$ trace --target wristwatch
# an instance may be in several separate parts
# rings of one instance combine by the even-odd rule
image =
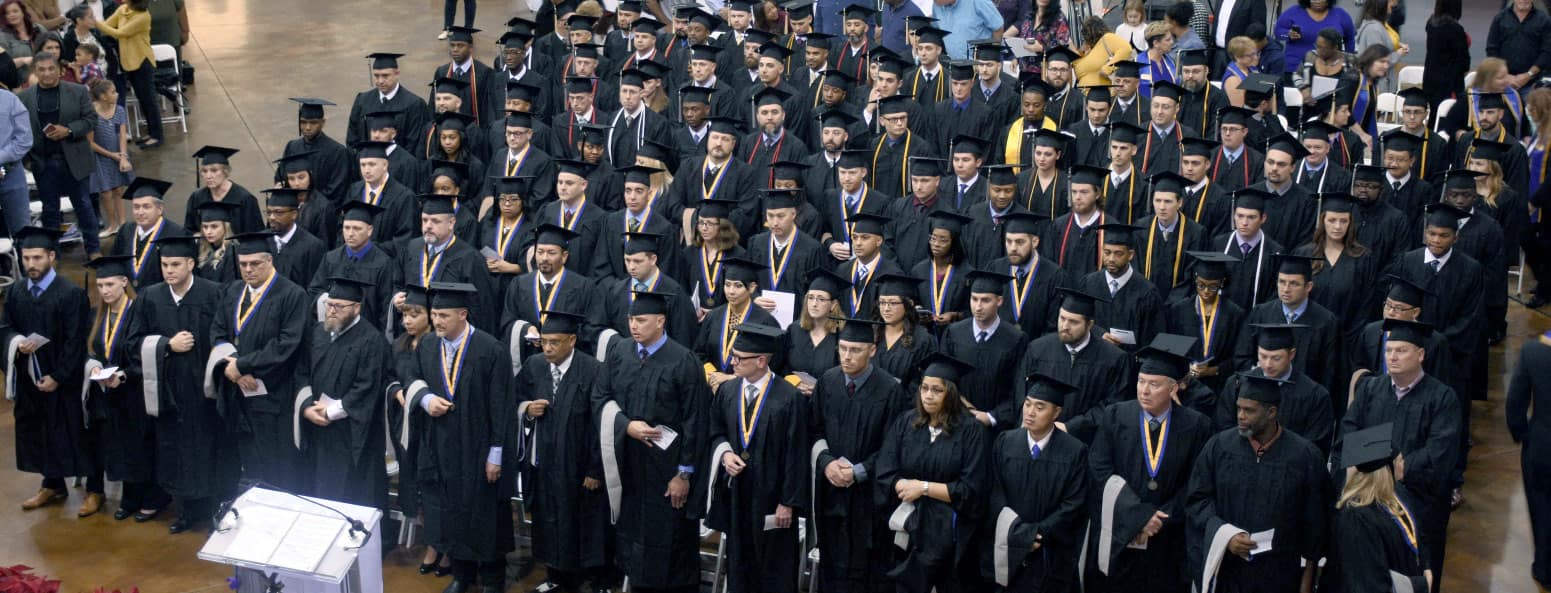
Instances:
[[[676,474],[677,478],[687,481],[691,480],[691,473],[689,472],[681,471]]]

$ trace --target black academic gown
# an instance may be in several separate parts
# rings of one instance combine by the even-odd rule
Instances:
[[[1353,210],[1352,232],[1356,232],[1358,242],[1369,249],[1370,256],[1374,257],[1380,270],[1398,255],[1412,248],[1416,243],[1413,238],[1417,226],[1411,223],[1413,219],[1381,198],[1370,202],[1358,201],[1357,207]]]
[[[1313,233],[1318,216],[1319,205],[1310,192],[1296,182],[1290,185],[1285,193],[1279,195],[1266,184],[1262,184],[1257,188],[1271,192],[1275,196],[1265,200],[1263,212],[1265,219],[1262,229],[1265,234],[1276,241],[1277,245],[1281,247],[1302,245],[1312,240]]]
[[[529,182],[530,194],[525,196],[525,211],[541,211],[542,207],[555,200],[554,193],[557,171],[551,155],[542,149],[530,144],[526,151],[514,155],[509,148],[503,147],[496,152],[488,162],[488,176],[529,176],[535,178]],[[497,195],[493,179],[487,179],[480,197],[492,197]]]
[[[1285,314],[1283,302],[1275,298],[1250,308],[1245,321],[1247,325],[1293,323],[1306,326],[1295,331],[1294,338],[1297,354],[1293,361],[1293,372],[1306,374],[1330,391],[1340,391],[1349,375],[1342,373],[1346,340],[1345,330],[1334,313],[1310,299],[1303,313],[1291,322]],[[1259,328],[1249,327],[1241,333],[1237,348],[1241,361],[1255,361]]]
[[[1210,84],[1206,84],[1199,93],[1187,93],[1180,98],[1178,114],[1179,123],[1196,134],[1197,137],[1216,140],[1219,134],[1218,117],[1219,110],[1230,105],[1226,92],[1216,88]]]
[[[852,279],[852,287],[842,289],[840,299],[840,312],[845,316],[870,319],[876,311],[878,285],[872,280],[887,274],[902,274],[906,271],[902,269],[891,259],[880,252],[866,274],[858,274],[860,264],[856,258],[836,264],[834,271],[843,277]]]
[[[1229,280],[1221,295],[1247,311],[1253,308],[1256,304],[1276,297],[1277,263],[1274,254],[1282,251],[1282,245],[1262,230],[1260,239],[1247,254],[1243,250],[1236,233],[1232,232],[1214,237],[1211,248],[1241,258],[1238,262],[1229,265]]]
[[[396,287],[401,286],[403,282],[398,276],[401,270],[389,255],[374,243],[369,243],[359,258],[351,257],[344,245],[325,254],[307,286],[308,304],[314,304],[332,286],[334,277],[344,277],[353,278],[372,285],[362,305],[361,315],[375,326],[396,333],[398,328],[390,327],[393,320],[391,302]]]
[[[459,92],[464,112],[475,117],[476,123],[481,124],[490,122],[502,116],[504,109],[505,87],[507,76],[498,74],[493,68],[479,60],[470,58],[471,65],[456,71],[452,62],[438,65],[433,73],[432,81],[439,80],[445,77],[470,83]]]
[[[413,147],[411,142],[411,147],[407,148],[403,146],[390,146],[387,155],[389,177],[398,181],[413,192],[417,194],[428,193],[431,189],[429,162],[421,159],[411,152]]]
[[[1070,204],[1067,195],[1069,184],[1068,174],[1058,169],[1049,184],[1043,184],[1037,181],[1037,168],[1030,167],[1019,173],[1017,189],[1018,194],[1017,203],[1032,212],[1052,220],[1069,212]]]
[[[626,209],[607,213],[597,225],[596,243],[593,248],[589,276],[596,279],[614,279],[627,277],[624,261],[625,233],[629,232]],[[658,256],[658,267],[677,279],[687,272],[683,260],[681,233],[677,224],[667,218],[668,207],[662,199],[649,205],[642,213],[643,222],[638,232],[657,234],[655,252]]]
[[[234,233],[239,234],[262,231],[267,228],[257,199],[245,188],[234,182],[221,201],[237,204],[239,207],[230,223]],[[189,235],[200,233],[199,206],[208,202],[214,201],[210,189],[202,187],[191,193],[186,203],[184,226]]]
[[[297,224],[322,241],[326,249],[331,249],[337,245],[341,222],[337,205],[344,202],[331,200],[324,196],[308,192],[299,206]]]
[[[682,343],[692,345],[697,332],[698,320],[689,290],[672,277],[663,274],[659,268],[655,280],[645,283],[652,291],[670,294],[666,330],[669,336],[676,340],[682,339]],[[636,280],[630,276],[615,281],[604,290],[599,292],[599,306],[603,312],[604,326],[612,329],[622,336],[629,336],[629,307],[634,298]],[[600,282],[600,289],[605,287]]]
[[[392,99],[384,101],[381,93],[375,88],[358,93],[354,98],[348,118],[348,123],[345,146],[353,146],[359,142],[369,140],[369,131],[365,120],[367,114],[380,111],[390,111],[398,114],[395,118],[395,129],[402,132],[397,140],[398,144],[405,148],[410,148],[415,143],[408,137],[410,131],[420,129],[427,122],[432,120],[431,110],[426,101],[401,85],[394,89]]]
[[[511,396],[512,365],[507,349],[494,336],[469,326],[457,355],[448,358],[442,339],[429,333],[418,345],[406,392],[407,407],[411,408],[410,429],[419,432],[419,446],[415,452],[428,542],[455,560],[486,562],[497,561],[514,547],[510,506],[515,480],[518,443],[514,441],[516,400]],[[453,408],[440,417],[431,417],[423,407],[425,399],[433,396],[451,400]],[[501,448],[501,477],[493,483],[487,480],[486,467],[492,448]],[[452,373],[443,373],[446,366],[453,366]]]
[[[1097,419],[1106,405],[1131,398],[1135,391],[1130,386],[1134,377],[1130,357],[1122,349],[1100,339],[1096,330],[1086,338],[1087,343],[1073,355],[1054,333],[1033,340],[1022,357],[1018,377],[1031,377],[1036,373],[1041,373],[1066,382],[1077,389],[1070,394],[1059,418],[1067,427],[1066,431],[1085,442],[1091,442]],[[1029,383],[1026,379],[1018,392],[1027,393]]]
[[[1352,177],[1351,172],[1343,168],[1335,161],[1335,156],[1331,155],[1318,170],[1311,169],[1306,162],[1295,165],[1294,180],[1296,185],[1311,195],[1326,192],[1344,191],[1350,188]]]
[[[1475,139],[1482,138],[1508,144],[1509,147],[1499,163],[1503,172],[1503,181],[1508,187],[1528,191],[1529,169],[1527,152],[1522,145],[1515,141],[1513,135],[1506,132],[1500,125],[1496,134],[1484,134],[1478,130],[1471,131],[1452,144],[1454,168],[1464,169],[1473,149],[1472,145]],[[1439,168],[1429,174],[1436,175],[1442,173],[1445,169]]]
[[[1209,236],[1213,237],[1233,231],[1233,200],[1230,192],[1209,177],[1203,180],[1204,184],[1201,188],[1186,188],[1183,193],[1181,213],[1204,227]]]
[[[431,282],[454,283],[467,283],[473,285],[479,293],[473,307],[469,308],[468,322],[477,326],[493,327],[496,320],[495,290],[483,257],[476,247],[454,237],[449,239],[440,254],[428,256],[424,237],[415,237],[404,243],[401,254],[394,260],[399,267],[398,279],[406,284],[429,286]]]
[[[1135,240],[1137,252],[1133,267],[1151,281],[1165,303],[1193,294],[1193,275],[1195,260],[1185,252],[1210,249],[1210,233],[1201,225],[1185,217],[1178,217],[1172,230],[1165,233],[1156,221],[1156,216],[1150,216],[1138,222],[1139,226],[1148,229],[1145,234],[1138,235]]]
[[[978,89],[971,89],[972,96],[961,105],[950,96],[931,105],[926,108],[926,124],[937,139],[950,139],[959,133],[983,139],[990,139],[996,136],[998,131],[1004,124],[1002,106],[993,106],[973,96],[979,93]],[[1000,147],[992,146],[988,154],[999,152]],[[949,150],[948,146],[942,146],[943,150]]]
[[[479,222],[476,242],[479,246],[482,257],[486,257],[484,249],[488,248],[500,255],[501,261],[518,265],[521,269],[515,273],[491,273],[492,284],[496,294],[492,302],[504,304],[504,295],[511,280],[527,272],[527,253],[533,242],[533,229],[536,225],[533,218],[525,215],[519,218],[514,225],[503,228],[499,211],[493,208],[489,215]]]
[[[729,304],[724,304],[708,310],[704,320],[698,324],[698,330],[693,340],[693,350],[701,362],[719,372],[731,374],[734,361],[731,360],[733,343],[737,335],[736,326],[743,323],[773,327],[780,326],[770,313],[750,302],[741,315],[729,310]],[[773,357],[772,367],[778,369],[779,356]]]
[[[755,404],[745,404],[743,379],[726,380],[717,391],[707,418],[711,452],[706,470],[723,473],[713,481],[706,525],[725,534],[729,566],[741,567],[729,573],[727,591],[734,593],[796,592],[802,550],[799,544],[798,520],[810,507],[809,440],[808,400],[794,387],[772,373]],[[766,529],[766,518],[775,514],[779,505],[792,509],[791,525],[784,528]],[[740,456],[747,465],[737,476],[726,476],[720,458],[727,453]]]
[[[1150,108],[1150,97],[1142,94],[1138,90],[1129,103],[1123,103],[1120,97],[1116,96],[1111,100],[1110,123],[1123,122],[1130,123],[1139,127],[1146,128],[1151,119]]]
[[[947,327],[939,341],[940,352],[965,361],[975,361],[975,369],[960,377],[956,384],[967,401],[977,410],[990,414],[994,420],[992,430],[1007,430],[1021,425],[1022,381],[1017,379],[1016,373],[1028,341],[1026,334],[1008,319],[1001,319],[984,341],[978,341],[981,330],[972,317],[955,322]]]
[[[1076,592],[1081,590],[1078,560],[1088,516],[1090,451],[1082,442],[1061,430],[1052,430],[1036,459],[1030,444],[1032,437],[1027,430],[1007,430],[996,435],[987,460],[989,500],[981,530],[988,533],[990,546],[983,545],[980,561],[982,572],[996,581],[1006,580],[1005,592]],[[987,552],[1006,546],[1005,566],[1000,566],[999,555]]]
[[[939,202],[943,202],[945,208],[953,211],[962,213],[967,211],[975,205],[988,200],[988,179],[978,174],[971,180],[965,181],[952,174],[943,176],[938,189]]]
[[[1413,174],[1404,181],[1398,189],[1390,183],[1384,183],[1380,195],[1380,200],[1398,210],[1404,217],[1408,224],[1406,235],[1408,239],[1417,236],[1414,228],[1421,226],[1425,205],[1439,201],[1442,192],[1432,183],[1422,179]],[[1421,241],[1407,241],[1404,247],[1408,248]]]
[[[1539,580],[1543,582],[1550,580],[1545,573],[1551,566],[1551,547],[1546,544],[1551,533],[1551,524],[1546,523],[1551,516],[1551,494],[1547,490],[1545,479],[1548,463],[1546,436],[1551,415],[1539,412],[1551,408],[1545,383],[1548,376],[1545,370],[1551,368],[1551,345],[1536,341],[1525,341],[1508,385],[1505,407],[1508,429],[1515,442],[1521,445],[1521,463],[1526,500],[1531,511],[1531,530],[1535,538],[1533,566],[1542,567]],[[1530,416],[1531,409],[1537,412]]]
[[[1279,406],[1279,418],[1283,427],[1298,434],[1320,449],[1323,458],[1330,451],[1335,422],[1329,392],[1302,372],[1294,370],[1280,390],[1282,400]],[[1243,379],[1234,375],[1228,379],[1219,394],[1217,409],[1213,416],[1213,427],[1217,430],[1226,430],[1236,426],[1237,404],[1239,393],[1243,388]],[[1245,371],[1252,375],[1264,376],[1262,369],[1255,367]]]
[[[752,173],[754,188],[765,189],[773,186],[774,179],[771,164],[778,161],[789,161],[800,162],[812,153],[807,144],[788,129],[783,127],[778,138],[766,143],[764,134],[758,131],[745,135],[738,143],[738,149],[734,157],[748,165]]]
[[[1099,167],[1107,167],[1110,161],[1109,156],[1110,135],[1108,126],[1100,127],[1096,133],[1089,121],[1084,117],[1064,127],[1065,132],[1075,137],[1075,141],[1068,143],[1069,149],[1063,156],[1065,161],[1072,165],[1085,165]]]
[[[155,418],[157,484],[174,497],[184,500],[226,497],[235,485],[240,470],[235,435],[217,413],[217,401],[206,396],[203,389],[204,369],[213,343],[207,330],[217,318],[230,312],[220,304],[221,285],[196,276],[181,300],[175,300],[167,284],[152,285],[141,291],[135,310],[137,317],[132,351],[143,373],[154,368],[158,381],[154,402],[159,411]],[[184,330],[194,335],[194,347],[188,353],[173,352],[166,342]],[[157,356],[152,362],[144,360],[145,348]]]
[[[45,479],[85,475],[94,467],[86,447],[82,389],[92,317],[87,293],[62,273],[54,272],[54,278],[36,298],[30,293],[29,280],[21,280],[8,287],[3,307],[4,327],[9,330],[7,339],[38,334],[51,340],[29,356],[16,351],[6,367],[15,372],[7,380],[6,396],[14,401],[16,466],[20,472],[41,474]],[[35,382],[45,377],[53,378],[59,387],[52,393],[41,392]]]
[[[591,352],[600,331],[609,325],[600,321],[603,294],[594,280],[585,275],[563,269],[555,280],[555,284],[546,294],[538,270],[512,278],[505,290],[499,326],[502,340],[509,342],[510,331],[514,323],[521,321],[533,326],[540,325],[542,311],[551,310],[565,311],[583,315],[587,318],[578,334],[578,348]]]
[[[324,242],[299,225],[293,225],[294,233],[283,249],[274,254],[274,266],[277,272],[299,286],[306,287],[312,280],[328,249]]]
[[[607,213],[600,205],[586,200],[581,200],[574,207],[573,213],[567,222],[566,206],[558,200],[545,205],[539,209],[533,221],[535,233],[539,225],[552,224],[574,231],[578,236],[568,242],[569,257],[565,268],[580,273],[590,272],[592,268],[598,239],[603,233],[602,224]]]
[[[901,85],[901,93],[914,97],[923,109],[929,109],[938,102],[950,99],[951,95],[947,72],[940,63],[937,71],[933,73],[924,72],[919,65],[904,74]]]
[[[311,139],[300,137],[288,141],[283,150],[282,156],[286,157],[307,152],[313,152],[307,158],[311,191],[321,195],[328,201],[337,203],[344,198],[346,189],[351,182],[359,177],[352,154],[347,147],[321,131]],[[275,170],[274,182],[283,182],[286,178],[284,166]]]
[[[720,199],[740,202],[728,216],[743,237],[754,235],[763,219],[763,213],[758,210],[760,202],[755,191],[766,172],[754,170],[750,165],[734,156],[719,168],[716,175],[707,180],[705,173],[709,157],[687,158],[680,163],[678,171],[668,190],[666,209],[658,211],[669,214],[674,227],[678,227],[685,209],[697,210],[700,202],[710,199]]]
[[[819,546],[830,554],[820,566],[822,585],[831,590],[869,591],[889,588],[889,581],[883,575],[893,566],[894,550],[885,519],[894,505],[875,497],[874,484],[878,479],[879,454],[894,419],[913,406],[914,397],[905,392],[896,378],[872,365],[858,377],[848,377],[837,365],[821,375],[812,397],[811,427],[813,464],[812,475],[816,486],[812,517]],[[824,477],[824,471],[832,462],[851,464],[856,481],[847,487],[836,487]],[[847,391],[848,379],[860,379],[852,394]]]
[[[632,118],[621,112],[616,112],[604,124],[611,126],[605,149],[605,157],[612,166],[616,168],[634,165],[636,160],[636,154],[645,140],[659,141],[667,136],[670,129],[670,122],[663,116],[649,109],[643,109],[640,114]]]
[[[987,492],[987,454],[991,434],[966,411],[956,417],[951,431],[945,429],[934,439],[925,423],[917,427],[918,412],[906,411],[892,419],[876,459],[875,497],[883,509],[903,507],[895,491],[895,484],[901,480],[936,482],[946,486],[952,502],[944,502],[924,496],[917,499],[901,531],[909,538],[902,550],[892,550],[896,562],[887,574],[895,580],[900,592],[924,593],[959,581],[960,564],[972,548],[978,524],[986,512],[982,501]]]
[[[1049,118],[1053,120],[1058,130],[1065,129],[1069,126],[1086,121],[1086,95],[1074,86],[1070,86],[1053,94],[1047,99],[1045,110]]]
[[[1235,159],[1230,159],[1225,148],[1219,147],[1213,152],[1207,176],[1222,190],[1229,193],[1245,187],[1249,187],[1264,180],[1264,153],[1246,144],[1243,148],[1243,152]]]
[[[890,237],[895,259],[905,268],[913,268],[916,264],[930,259],[929,237],[932,231],[928,217],[932,213],[942,211],[956,211],[951,202],[954,189],[946,194],[939,192],[930,205],[921,206],[913,195],[908,195],[896,200],[890,201],[884,213],[890,220],[885,227],[885,235]],[[957,239],[962,243],[964,235],[960,234]]]
[[[113,323],[106,319],[99,321],[97,330],[89,336],[90,351],[87,357],[100,363],[103,368],[116,367],[127,376],[118,387],[109,388],[101,382],[91,381],[86,420],[88,428],[100,429],[102,465],[108,479],[143,485],[156,483],[156,453],[155,418],[147,414],[143,377],[134,336],[143,332],[136,325],[141,315],[137,309],[142,305],[138,299],[130,302],[121,310],[110,309]],[[154,503],[150,500],[143,500],[146,506]]]
[[[1086,227],[1079,225],[1075,213],[1062,214],[1043,229],[1038,246],[1041,256],[1052,260],[1070,275],[1079,278],[1100,268],[1100,225],[1110,222],[1109,218],[1101,209]]]
[[[1215,392],[1220,392],[1227,378],[1245,366],[1248,361],[1240,359],[1236,350],[1244,325],[1245,311],[1234,302],[1225,298],[1219,298],[1214,309],[1204,306],[1194,293],[1187,298],[1177,299],[1168,305],[1164,316],[1167,333],[1196,338],[1188,356],[1192,362],[1217,367],[1217,375],[1200,377],[1199,381]]]
[[[1160,172],[1168,171],[1179,172],[1179,160],[1182,154],[1182,139],[1198,137],[1197,133],[1192,129],[1177,122],[1170,130],[1161,133],[1154,123],[1145,128],[1146,135],[1138,141],[1137,155],[1134,160],[1144,178]]]
[[[1152,215],[1151,198],[1148,179],[1138,179],[1137,170],[1133,167],[1124,179],[1117,179],[1113,171],[1107,176],[1102,192],[1102,201],[1105,210],[1112,222],[1136,225],[1142,219]]]
[[[1123,351],[1132,352],[1151,343],[1154,336],[1162,331],[1164,326],[1164,300],[1153,285],[1134,266],[1130,268],[1131,277],[1112,294],[1107,270],[1099,270],[1088,274],[1079,280],[1079,288],[1089,294],[1110,295],[1111,302],[1095,302],[1095,331],[1101,334],[1121,330],[1132,332],[1136,343],[1119,346]]]
[[[1394,590],[1397,575],[1415,591],[1429,590],[1424,572],[1430,567],[1431,544],[1417,532],[1421,524],[1420,509],[1413,497],[1400,495],[1406,489],[1399,487],[1396,492],[1402,506],[1398,514],[1377,503],[1360,506],[1349,506],[1336,510],[1332,519],[1330,575],[1322,579],[1321,590],[1349,592]]]
[[[826,231],[829,235],[829,239],[822,242],[826,247],[833,242],[849,243],[849,226],[846,221],[849,217],[859,213],[876,214],[884,214],[895,200],[893,196],[878,191],[864,182],[860,189],[860,197],[855,208],[846,205],[845,191],[838,187],[828,192],[822,202],[817,204],[826,222]],[[886,235],[885,240],[890,239]]]
[[[1450,349],[1450,367],[1447,373],[1440,373],[1439,377],[1453,381],[1449,384],[1462,397],[1468,397],[1474,386],[1470,384],[1476,356],[1481,356],[1485,338],[1485,292],[1478,287],[1484,286],[1485,272],[1476,260],[1459,249],[1453,249],[1437,273],[1426,263],[1424,253],[1427,248],[1423,247],[1403,253],[1386,268],[1378,288],[1381,293],[1387,293],[1389,282],[1383,277],[1392,274],[1408,279],[1427,290],[1419,320],[1433,325]]]
[[[910,159],[917,157],[937,157],[939,152],[932,146],[928,137],[907,130],[905,135],[892,141],[882,134],[871,144],[872,162],[869,168],[869,187],[874,191],[887,196],[901,196],[910,194]]]
[[[222,288],[216,315],[208,330],[215,347],[233,346],[238,372],[263,382],[266,394],[247,397],[239,387],[224,376],[228,363],[217,362],[209,367],[207,382],[215,385],[218,411],[225,427],[236,434],[244,479],[260,480],[288,489],[302,488],[309,483],[307,473],[291,436],[295,401],[299,390],[306,385],[308,359],[305,345],[314,318],[304,290],[276,271],[272,274],[269,289],[245,308],[242,302],[247,299],[248,285],[240,280]],[[246,319],[239,318],[244,309],[250,313]]]
[[[1166,593],[1185,593],[1192,577],[1186,563],[1187,516],[1185,512],[1186,488],[1199,452],[1214,432],[1207,417],[1191,408],[1174,405],[1167,412],[1167,435],[1160,427],[1158,440],[1149,446],[1145,415],[1138,401],[1125,401],[1109,405],[1098,418],[1098,428],[1088,454],[1094,480],[1124,480],[1111,499],[1106,485],[1094,484],[1089,500],[1095,514],[1088,528],[1087,555],[1090,560],[1085,569],[1087,590],[1105,593],[1121,593],[1144,590]],[[1145,547],[1129,547],[1157,511],[1167,515],[1159,532],[1148,539]],[[1100,541],[1105,518],[1111,522],[1113,537],[1107,542]],[[1149,447],[1161,448],[1156,469],[1151,465]],[[1113,508],[1111,517],[1104,517],[1103,508]],[[1099,557],[1107,549],[1107,557]]]
[[[320,498],[385,509],[389,501],[382,444],[386,436],[384,391],[392,362],[389,344],[380,330],[368,319],[358,317],[356,321],[333,337],[323,324],[314,325],[310,345],[311,395],[298,405],[297,415],[326,396],[339,401],[346,415],[320,427],[304,416],[297,421],[301,454],[312,478],[305,491]]]
[[[107,255],[131,255],[131,283],[138,289],[162,282],[163,278],[160,263],[159,247],[153,246],[152,241],[164,237],[186,237],[190,234],[182,227],[163,218],[157,224],[142,240],[136,233],[137,226],[132,220],[120,226],[111,247],[108,251]]]
[[[1366,324],[1361,330],[1354,347],[1348,350],[1351,370],[1366,369],[1375,374],[1383,374],[1388,372],[1384,351],[1387,344],[1388,335],[1383,329],[1383,320],[1378,320]],[[1424,348],[1426,354],[1423,364],[1424,372],[1454,389],[1457,380],[1446,374],[1453,368],[1450,362],[1451,352],[1442,335],[1436,332],[1430,334]]]
[[[725,259],[745,257],[743,248],[735,245],[729,249],[717,252],[712,256],[707,256],[701,247],[691,245],[680,248],[681,260],[687,262],[687,268],[679,275],[674,277],[684,286],[688,286],[692,292],[690,298],[695,301],[700,309],[707,309],[721,305],[726,301],[721,291],[725,275],[720,262]]]
[[[368,202],[379,206],[384,209],[375,219],[371,239],[374,244],[388,251],[390,256],[395,254],[394,248],[402,242],[420,234],[419,206],[413,192],[407,187],[390,178],[385,181],[382,189],[375,193],[369,190],[363,182],[358,181],[352,184],[346,193],[348,200]]]
[[[523,444],[524,456],[521,462],[524,501],[533,512],[532,537],[534,558],[553,570],[575,573],[605,565],[612,534],[606,489],[588,490],[582,486],[585,479],[604,482],[597,417],[592,411],[591,398],[602,365],[596,358],[577,350],[572,355],[568,366],[557,387],[551,373],[552,366],[541,353],[529,355],[515,381],[519,418],[527,435]],[[527,407],[536,399],[550,402],[542,417],[532,418],[526,414]]]
[[[910,329],[909,336],[903,335],[892,343],[888,343],[886,335],[881,335],[877,345],[877,353],[873,361],[876,366],[899,379],[907,392],[914,393],[920,381],[920,364],[938,349],[937,339],[924,327],[918,325]]]
[[[1054,330],[1061,300],[1056,289],[1067,284],[1069,280],[1066,272],[1052,261],[1035,253],[1035,260],[1022,267],[1024,272],[1020,281],[1020,266],[1013,266],[1005,256],[992,261],[987,266],[988,270],[1001,272],[1013,277],[1005,294],[1003,304],[997,313],[1001,318],[1018,325],[1030,342]]]
[[[965,213],[973,219],[958,235],[969,264],[975,267],[980,267],[1005,254],[1005,232],[1001,224],[1002,218],[1010,214],[1027,212],[1022,205],[1015,202],[1002,212],[994,212],[992,204],[988,200],[971,207]]]
[[[1294,250],[1294,254],[1318,257],[1317,266],[1313,280],[1315,284],[1310,299],[1336,315],[1337,327],[1342,336],[1343,351],[1354,345],[1358,334],[1381,303],[1376,300],[1378,296],[1372,289],[1384,264],[1371,250],[1359,255],[1345,253],[1332,265],[1328,260],[1324,260],[1323,248],[1316,249],[1311,243]]]
[[[1271,550],[1254,556],[1250,562],[1228,553],[1224,544],[1216,575],[1216,592],[1298,592],[1303,569],[1300,561],[1317,562],[1323,548],[1326,514],[1330,493],[1323,457],[1316,446],[1294,432],[1283,430],[1259,456],[1250,441],[1232,429],[1216,433],[1204,446],[1193,469],[1186,499],[1187,537],[1192,577],[1198,581],[1204,561],[1211,557],[1210,543],[1220,529],[1247,531],[1252,534],[1275,529]]]
[[[808,284],[808,274],[832,260],[817,240],[802,232],[798,231],[793,233],[787,246],[780,250],[776,249],[768,232],[760,233],[749,240],[745,256],[766,267],[759,281],[761,290],[795,293],[799,308]]]
[[[706,488],[712,468],[707,466],[707,419],[712,406],[702,367],[692,351],[670,338],[644,359],[637,353],[645,348],[628,338],[613,342],[593,390],[594,411],[603,412],[602,423],[611,423],[616,439],[614,457],[603,457],[604,465],[615,464],[621,490],[618,513],[618,566],[634,586],[646,588],[689,588],[699,581],[699,537],[697,520],[704,516]],[[634,421],[671,429],[678,434],[668,450],[625,437],[627,423]],[[689,495],[683,507],[676,510],[662,493],[681,467],[691,468]],[[618,406],[618,416],[607,413]]]

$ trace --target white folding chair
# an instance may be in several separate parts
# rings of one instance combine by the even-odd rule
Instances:
[[[153,58],[157,64],[170,63],[176,79],[170,89],[173,93],[173,98],[171,102],[171,109],[162,109],[162,124],[177,123],[183,133],[187,133],[186,107],[185,90],[182,83],[181,64],[174,46],[167,44],[152,45]],[[137,103],[136,115],[134,119],[138,122],[144,120],[144,108]],[[156,96],[149,99],[160,101],[160,89],[156,89]]]
[[[18,254],[13,241],[10,237],[0,238],[0,255],[10,260],[11,275],[0,276],[0,288],[6,287],[20,280],[22,272],[20,267]]]
[[[1397,121],[1400,104],[1399,96],[1395,93],[1386,92],[1380,94],[1376,103],[1377,118],[1381,121],[1393,122]]]
[[[1423,82],[1424,68],[1421,66],[1406,66],[1399,71],[1398,78],[1398,89],[1403,89],[1422,86]]]
[[[1444,120],[1456,103],[1456,99],[1450,98],[1442,101],[1439,105],[1437,113],[1435,116],[1435,132],[1442,134],[1442,124]]]
[[[1465,75],[1464,80],[1464,85],[1466,89],[1470,89],[1473,87],[1473,83],[1476,77],[1476,71],[1470,71]]]

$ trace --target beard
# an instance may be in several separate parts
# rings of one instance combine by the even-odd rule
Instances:
[[[1191,93],[1199,93],[1206,86],[1206,82],[1204,80],[1198,81],[1192,80],[1182,81],[1181,86]]]

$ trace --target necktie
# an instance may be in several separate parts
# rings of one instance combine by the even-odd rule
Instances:
[[[1114,296],[1118,291],[1120,287],[1120,282],[1112,278],[1109,283],[1111,295]]]
[[[453,346],[444,343],[443,370],[443,372],[450,375],[452,371],[452,365],[457,355],[457,348]]]
[[[647,360],[649,353],[645,347],[638,347],[638,354],[641,361],[644,362]]]
[[[575,214],[575,212],[570,210],[565,210],[563,214],[563,220],[562,218],[563,225],[569,228],[572,224]]]
[[[1290,312],[1286,315],[1288,324],[1295,323],[1298,317],[1299,316],[1297,312]]]
[[[628,231],[632,233],[639,232],[640,228],[640,219],[634,218],[630,218],[628,221]]]
[[[744,397],[746,405],[752,406],[754,401],[758,394],[758,386],[751,384],[744,386]]]
[[[1148,429],[1150,438],[1155,441],[1158,439],[1161,431],[1161,421],[1156,418],[1148,418]]]
[[[553,286],[553,283],[547,282],[541,282],[540,289],[540,298],[541,302],[548,303]]]
[[[33,285],[30,289],[31,296],[35,299],[39,298],[42,292],[41,286]]]
[[[1040,457],[1041,453],[1041,449],[1037,443],[1031,446],[1030,452],[1031,456],[1031,460],[1036,460]]]
[[[1069,355],[1070,362],[1074,364],[1075,362],[1075,358],[1077,354],[1077,350],[1071,347],[1067,347]]]
[[[1028,273],[1027,269],[1019,269],[1016,273],[1016,280],[1020,285],[1026,280]]]
[[[984,89],[983,92],[986,100],[990,99],[994,92],[995,91],[988,89]]]
[[[552,387],[551,394],[553,395],[558,392],[559,384],[563,378],[563,374],[558,365],[551,364]]]
[[[635,116],[627,116],[623,119],[625,119],[625,127],[633,129],[634,128],[634,124]]]
[[[1393,190],[1398,192],[1401,188],[1403,184],[1397,181],[1392,183]]]
[[[634,290],[636,292],[644,292],[648,291],[647,285],[642,281],[636,280]]]
[[[787,247],[778,245],[775,250],[775,254],[772,263],[773,264],[781,260],[786,252]]]
[[[964,198],[967,192],[969,185],[968,183],[960,182],[957,195],[957,204],[962,205],[963,198]]]
[[[1252,251],[1253,247],[1251,244],[1245,243],[1241,243],[1240,246],[1243,253],[1246,256]]]
[[[848,215],[856,213],[856,209],[858,205],[859,200],[854,196],[847,196],[846,200],[846,204],[847,210]]]
[[[847,377],[846,384],[846,390],[848,397],[854,397],[856,390],[856,383]]]
[[[380,105],[384,105],[383,106],[387,105],[388,101],[386,95],[380,95],[382,94],[379,95],[380,101]]]
[[[862,285],[867,275],[867,269],[865,265],[858,264],[856,268],[856,273],[854,281],[854,284],[858,286]]]
[[[977,343],[982,344],[986,343],[989,337],[987,332],[983,330],[978,332]]]
[[[1434,274],[1440,273],[1442,262],[1441,264],[1441,260],[1436,260],[1436,259],[1428,263],[1431,267]]]
[[[240,304],[240,310],[245,310],[251,307],[253,293],[250,287],[244,289],[243,297]],[[36,297],[40,290],[35,287],[35,291],[34,296]]]

